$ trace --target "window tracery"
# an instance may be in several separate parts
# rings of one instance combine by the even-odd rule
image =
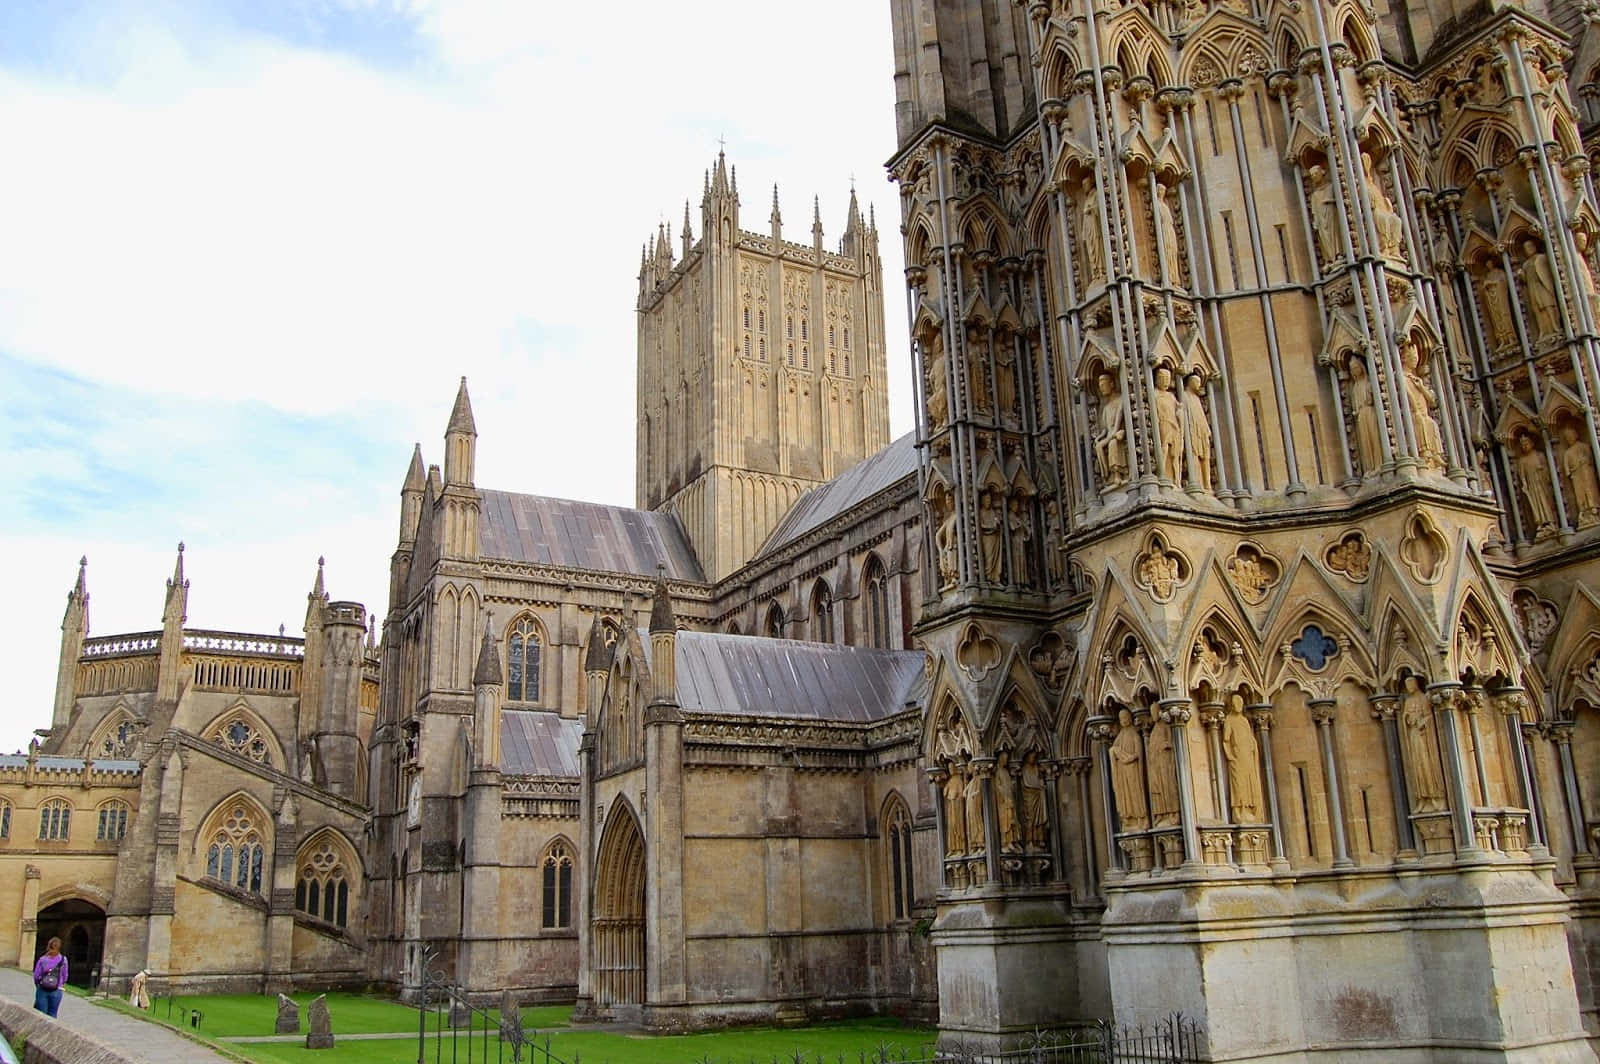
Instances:
[[[350,876],[347,871],[342,857],[331,841],[324,840],[321,845],[302,853],[298,863],[295,897],[295,906],[298,911],[342,928],[347,926]]]
[[[206,876],[238,889],[261,893],[264,852],[263,838],[255,822],[256,816],[243,802],[232,806],[220,827],[213,833],[207,853]]]
[[[120,841],[125,838],[130,810],[127,804],[118,800],[105,802],[99,808],[96,841]]]
[[[912,825],[906,806],[896,800],[887,818],[887,857],[890,865],[891,913],[893,920],[909,919],[914,903],[914,884],[912,864]]]
[[[95,748],[91,750],[89,756],[93,758],[112,759],[125,759],[133,756],[135,746],[138,736],[137,726],[132,720],[125,717],[114,725],[101,739]]]
[[[71,805],[66,799],[56,798],[46,801],[40,808],[40,817],[39,840],[44,841],[67,841],[70,834]]]
[[[512,701],[537,702],[539,698],[542,645],[542,641],[537,624],[532,618],[525,616],[520,618],[513,624],[508,639],[508,683],[507,698]]]
[[[556,840],[548,849],[542,864],[542,927],[546,929],[568,928],[571,924],[571,907],[573,862],[570,850],[564,840]]]
[[[878,649],[890,649],[888,630],[888,604],[887,581],[882,565],[874,555],[868,559],[864,581],[866,591],[865,604],[865,624],[869,646]]]
[[[832,614],[833,602],[830,589],[824,581],[819,580],[813,590],[812,604],[815,639],[820,642],[833,642],[833,619]]]
[[[265,738],[247,721],[238,716],[218,728],[212,735],[212,741],[222,748],[264,765],[272,765],[270,748]]]

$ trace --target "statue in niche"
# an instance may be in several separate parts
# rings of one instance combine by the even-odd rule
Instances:
[[[1543,341],[1559,332],[1559,317],[1557,288],[1549,262],[1532,239],[1523,242],[1524,261],[1517,270],[1525,288],[1527,305],[1531,311],[1535,340]]]
[[[1018,491],[1010,496],[1007,522],[1010,544],[1013,584],[1022,585],[1029,583],[1029,553],[1028,546],[1031,535],[1030,521],[1024,506],[1027,499]]]
[[[1407,758],[1411,768],[1411,795],[1415,811],[1421,813],[1442,811],[1446,806],[1446,791],[1438,756],[1431,702],[1419,677],[1409,673],[1403,682],[1402,717],[1405,728],[1405,743]]]
[[[1046,523],[1044,549],[1047,574],[1052,586],[1059,586],[1064,575],[1064,561],[1060,520],[1055,502],[1052,498],[1045,503]]]
[[[973,409],[980,411],[987,411],[991,408],[988,386],[987,360],[979,354],[973,355],[973,349],[970,345],[968,349],[969,382],[968,393]]]
[[[1152,729],[1147,742],[1147,766],[1151,816],[1154,827],[1176,826],[1180,821],[1180,804],[1177,786],[1176,769],[1171,726],[1158,722]]]
[[[1560,429],[1562,444],[1560,463],[1561,471],[1567,482],[1569,499],[1575,512],[1577,527],[1587,527],[1600,521],[1600,483],[1588,441],[1580,438],[1577,424],[1567,420]]]
[[[1252,824],[1261,822],[1262,792],[1259,764],[1259,749],[1253,730],[1243,713],[1243,699],[1236,695],[1230,699],[1222,725],[1222,747],[1226,762],[1230,812],[1235,823]]]
[[[1105,276],[1104,250],[1102,245],[1101,214],[1093,175],[1085,175],[1082,184],[1081,202],[1078,217],[1078,253],[1083,266],[1085,287]]]
[[[1314,165],[1309,169],[1311,217],[1317,243],[1324,262],[1332,262],[1338,259],[1342,252],[1340,237],[1340,222],[1336,190],[1329,177],[1327,169],[1320,165]]]
[[[1176,187],[1167,188],[1158,184],[1154,196],[1154,213],[1162,244],[1161,252],[1166,282],[1173,287],[1183,287],[1182,255],[1174,209],[1168,198],[1177,196]]]
[[[1371,202],[1374,225],[1377,235],[1380,255],[1387,259],[1403,261],[1402,246],[1404,235],[1404,222],[1384,188],[1371,155],[1363,151],[1362,158],[1363,179]]]
[[[1031,750],[1024,757],[1021,773],[1022,815],[1024,843],[1028,851],[1041,851],[1047,848],[1048,818],[1045,789],[1037,751]]]
[[[1111,768],[1111,783],[1117,811],[1123,830],[1142,830],[1148,826],[1148,813],[1145,799],[1143,761],[1139,736],[1129,710],[1121,709],[1118,714],[1118,732],[1109,749]]]
[[[1445,466],[1440,426],[1429,410],[1429,390],[1420,375],[1420,344],[1414,334],[1401,338],[1399,350],[1403,373],[1403,381],[1420,456],[1428,466],[1441,469]]]
[[[1349,399],[1353,414],[1355,445],[1361,473],[1369,476],[1375,474],[1382,464],[1381,430],[1378,420],[1371,380],[1368,376],[1366,362],[1353,354],[1347,364],[1349,379]]]
[[[945,826],[947,839],[946,857],[959,857],[967,852],[967,839],[965,827],[964,781],[961,766],[951,765],[946,779],[942,785],[942,794],[945,812]]]
[[[1591,317],[1600,328],[1600,293],[1588,257],[1589,249],[1594,240],[1588,231],[1579,229],[1573,233],[1577,254],[1574,263],[1574,273],[1584,298],[1591,311]]]
[[[1480,298],[1487,316],[1494,347],[1498,350],[1514,343],[1516,338],[1513,311],[1510,300],[1507,277],[1500,265],[1493,265],[1485,273],[1480,283]]]
[[[1536,540],[1554,534],[1556,527],[1556,506],[1551,472],[1545,455],[1531,432],[1524,430],[1516,433],[1516,454],[1512,463],[1527,503],[1527,516]]]
[[[976,854],[984,852],[986,844],[982,775],[974,764],[969,769],[963,795],[966,826],[967,853]]]
[[[953,587],[959,579],[959,541],[955,509],[946,498],[942,516],[935,538],[935,543],[938,553],[938,563],[941,590]]]
[[[997,754],[993,777],[993,785],[999,832],[1001,837],[1001,848],[1003,852],[1018,852],[1021,848],[1021,828],[1017,806],[1016,782],[1009,766],[1010,753],[1003,750]]]
[[[1203,376],[1197,371],[1192,371],[1184,376],[1184,389],[1181,397],[1183,417],[1183,445],[1190,484],[1206,492],[1213,492],[1212,465],[1213,434],[1203,400],[1205,386]]]
[[[1095,436],[1095,450],[1103,486],[1109,489],[1127,482],[1129,470],[1123,400],[1118,388],[1116,379],[1110,372],[1102,372],[1096,379],[1097,389],[1101,400],[1097,416],[1097,430]]]
[[[928,369],[929,384],[926,402],[929,429],[934,430],[944,425],[948,414],[948,396],[943,352],[940,344],[930,344],[925,353]]]
[[[1011,343],[1003,341],[995,345],[996,390],[1000,413],[1004,416],[1014,416],[1017,412],[1016,359]]]
[[[984,580],[992,584],[1002,583],[1002,560],[1001,542],[1004,526],[1004,516],[996,500],[996,491],[986,487],[981,494],[978,518],[979,534]]]
[[[1180,484],[1182,480],[1183,452],[1183,433],[1180,401],[1172,389],[1172,372],[1167,366],[1160,366],[1154,371],[1155,383],[1154,405],[1158,424],[1160,456],[1160,474],[1162,478],[1175,484]]]

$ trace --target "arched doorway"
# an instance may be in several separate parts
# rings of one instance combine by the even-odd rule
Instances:
[[[644,998],[645,925],[644,912],[645,888],[644,841],[637,819],[623,801],[616,802],[599,845],[591,941],[591,969],[594,1006],[615,1015],[638,1008]]]
[[[73,985],[89,988],[98,983],[105,935],[105,913],[100,907],[83,899],[72,898],[55,902],[38,912],[35,958],[43,954],[50,939],[58,936],[62,941],[62,950],[69,962],[69,982]]]

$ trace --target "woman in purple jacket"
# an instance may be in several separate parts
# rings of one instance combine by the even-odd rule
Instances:
[[[61,952],[61,939],[52,936],[48,943],[46,951],[36,962],[32,976],[36,987],[34,1008],[53,1018],[57,1015],[63,995],[63,989],[68,979],[68,960]]]

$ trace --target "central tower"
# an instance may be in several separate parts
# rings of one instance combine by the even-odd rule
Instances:
[[[888,444],[881,268],[875,224],[863,219],[852,189],[845,231],[836,252],[825,249],[819,208],[815,208],[809,244],[784,240],[776,186],[767,235],[740,230],[737,182],[721,152],[705,179],[699,241],[694,240],[687,202],[676,258],[669,226],[663,224],[643,251],[638,294],[637,506],[677,513],[710,580],[722,579],[752,558],[778,520],[800,496]]]

